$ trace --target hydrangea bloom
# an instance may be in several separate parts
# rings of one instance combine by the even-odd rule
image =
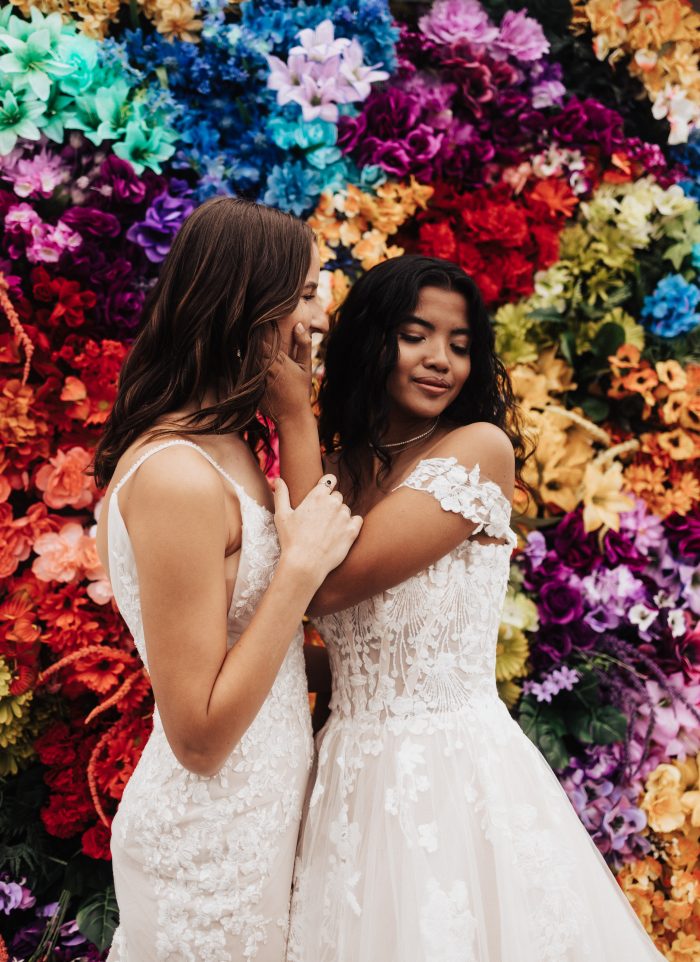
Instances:
[[[674,337],[690,332],[700,323],[700,314],[696,309],[700,300],[700,288],[689,282],[680,274],[672,274],[663,278],[658,284],[652,295],[645,297],[641,315],[647,326],[653,333],[666,338]]]

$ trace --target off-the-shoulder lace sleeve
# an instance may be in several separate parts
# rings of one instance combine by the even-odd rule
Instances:
[[[434,496],[444,510],[462,515],[466,519],[476,524],[475,534],[482,532],[491,537],[505,540],[515,548],[517,541],[510,527],[511,506],[498,485],[491,481],[480,479],[480,469],[478,463],[469,469],[457,462],[456,457],[425,459],[420,461],[413,471],[399,486],[424,491]]]

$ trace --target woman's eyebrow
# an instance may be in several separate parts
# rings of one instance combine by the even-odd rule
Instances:
[[[410,314],[403,319],[402,323],[411,323],[422,327],[430,331],[435,331],[435,326],[426,320],[415,315]],[[471,332],[468,326],[462,326],[457,328],[452,329],[450,333],[453,335],[465,336],[469,336]]]
[[[316,282],[307,282],[304,286],[304,290],[316,290],[318,287],[318,283]]]

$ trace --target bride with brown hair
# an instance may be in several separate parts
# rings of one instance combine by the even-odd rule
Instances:
[[[96,483],[108,486],[97,532],[98,550],[109,573],[116,601],[150,675],[156,703],[153,731],[124,794],[112,827],[112,856],[120,920],[109,962],[281,962],[285,955],[292,870],[304,792],[313,755],[300,624],[306,607],[327,574],[343,560],[362,524],[343,504],[332,475],[323,477],[293,510],[284,481],[277,484],[274,499],[253,451],[269,440],[257,413],[261,405],[275,406],[272,393],[295,379],[306,382],[311,331],[326,329],[325,316],[316,298],[320,260],[310,228],[289,215],[238,199],[216,198],[192,213],[178,234],[145,309],[143,327],[123,367],[118,396],[95,457]],[[284,420],[279,426],[282,463],[290,441]]]

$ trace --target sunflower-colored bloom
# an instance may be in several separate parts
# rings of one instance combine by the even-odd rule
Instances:
[[[583,481],[584,527],[587,532],[595,531],[604,526],[616,531],[619,530],[619,514],[633,509],[635,503],[621,491],[624,483],[621,463],[615,463],[610,466],[602,467],[594,462],[586,465]]]

